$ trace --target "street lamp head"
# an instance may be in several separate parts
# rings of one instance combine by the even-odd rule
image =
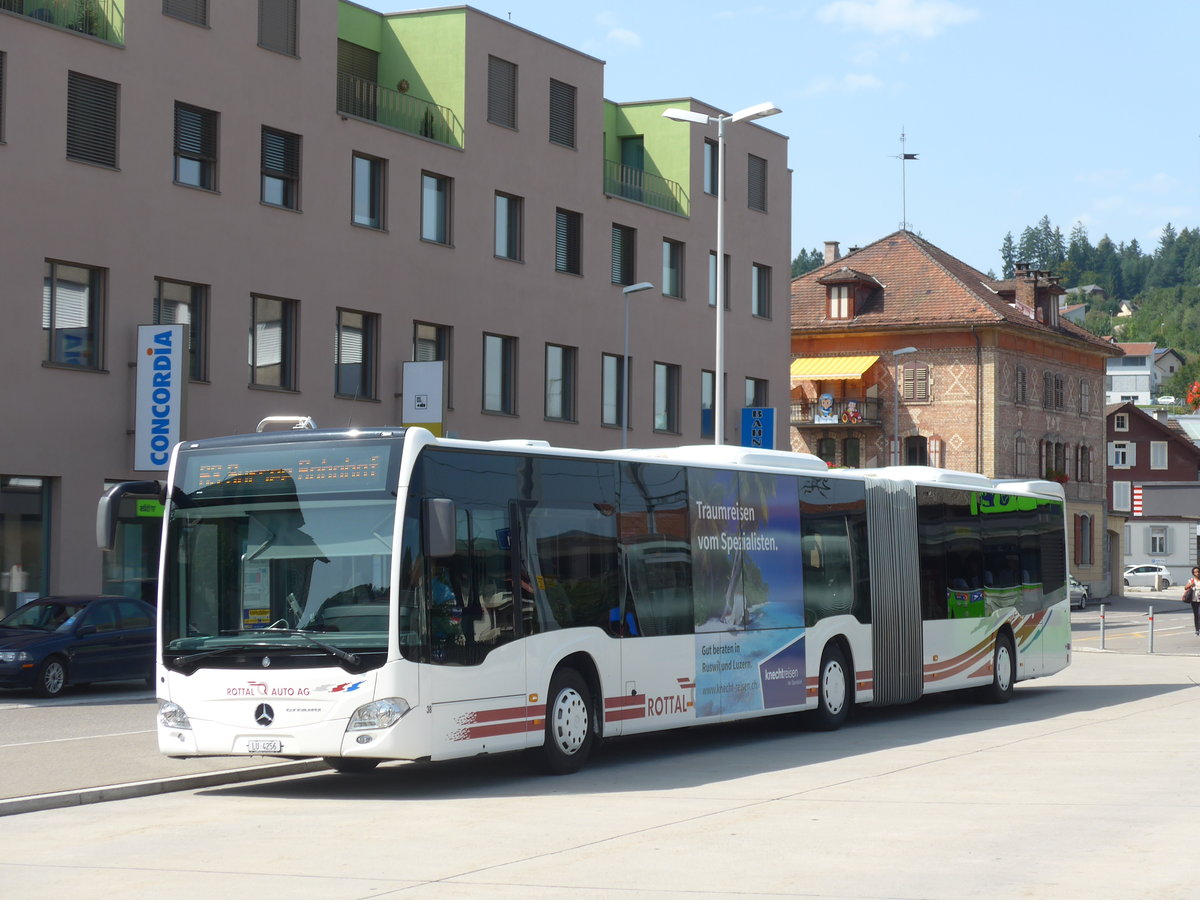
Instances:
[[[707,114],[676,108],[668,108],[662,113],[663,117],[673,120],[691,122],[701,124],[709,124],[711,118]]]
[[[622,288],[622,293],[626,295],[642,291],[653,289],[656,286],[650,282],[641,282],[635,284],[629,285]]]
[[[897,356],[909,354],[917,352],[917,348],[909,346],[911,347],[902,348],[892,351],[892,356]]]
[[[738,111],[729,116],[730,122],[738,122],[759,119],[779,114],[783,111],[770,102],[765,102]]]

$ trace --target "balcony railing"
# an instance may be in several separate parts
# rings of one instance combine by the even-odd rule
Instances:
[[[877,398],[857,399],[833,399],[831,406],[822,406],[819,400],[809,400],[791,403],[791,425],[798,427],[848,427],[868,425],[873,426],[882,426],[882,401]]]
[[[422,136],[447,145],[459,148],[463,146],[463,126],[452,110],[343,72],[338,72],[337,106],[339,112],[369,120],[410,134]]]
[[[676,182],[634,167],[624,165],[614,160],[605,159],[604,192],[616,196],[679,215],[688,215],[688,198],[682,187]]]
[[[16,13],[39,21],[85,34],[113,43],[122,43],[124,38],[124,0],[0,0],[0,10]]]

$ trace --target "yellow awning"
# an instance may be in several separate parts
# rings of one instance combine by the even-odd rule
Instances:
[[[864,373],[879,359],[878,355],[864,356],[819,357],[794,359],[791,364],[790,374],[792,379],[817,381],[822,380],[854,380],[861,379]]]

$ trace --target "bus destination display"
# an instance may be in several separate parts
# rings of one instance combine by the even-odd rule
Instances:
[[[263,490],[269,493],[289,489],[299,493],[335,493],[385,490],[390,457],[387,447],[374,446],[348,448],[341,446],[328,452],[314,452],[314,448],[308,447],[302,452],[280,449],[256,451],[214,452],[187,456],[183,488],[188,493],[217,487],[236,492]]]

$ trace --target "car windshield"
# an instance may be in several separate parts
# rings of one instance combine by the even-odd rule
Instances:
[[[23,606],[0,622],[0,627],[48,632],[69,630],[78,614],[87,606],[83,603],[53,602],[37,601]]]

